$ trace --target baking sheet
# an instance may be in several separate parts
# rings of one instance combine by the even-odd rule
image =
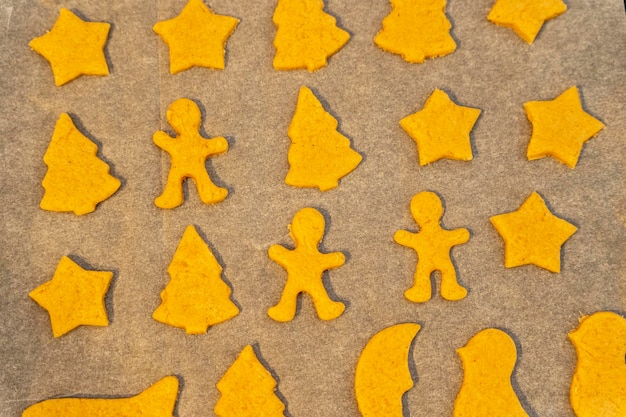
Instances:
[[[368,339],[382,328],[405,321],[422,324],[411,353],[417,385],[405,396],[407,416],[449,416],[464,373],[455,350],[486,326],[503,328],[517,340],[519,358],[514,377],[516,391],[530,416],[573,416],[568,397],[576,356],[566,334],[576,327],[579,316],[603,309],[626,313],[625,252],[624,133],[626,129],[626,21],[622,1],[567,0],[568,12],[546,24],[533,45],[527,45],[511,31],[486,21],[493,0],[450,0],[447,8],[457,52],[415,66],[377,48],[372,41],[390,7],[387,1],[326,1],[326,6],[352,38],[322,71],[273,71],[274,1],[210,0],[213,11],[242,19],[227,45],[227,63],[224,71],[195,68],[173,76],[169,74],[167,46],[150,30],[155,22],[176,16],[185,3],[180,0],[136,1],[0,0],[1,167],[3,244],[0,253],[0,415],[14,417],[33,402],[56,396],[130,396],[166,375],[177,375],[183,383],[176,410],[179,416],[210,416],[219,394],[214,386],[244,346],[251,343],[279,381],[278,390],[287,403],[287,416],[359,416],[353,392],[353,375],[358,356]],[[166,270],[186,225],[195,225],[218,258],[242,313],[202,335],[192,336],[150,318],[169,279]],[[310,298],[302,298],[296,319],[285,324],[272,321],[265,312],[278,301],[287,274],[266,255],[271,244],[291,245],[287,227],[296,211],[305,206],[321,210],[328,221],[323,250],[345,252],[348,262],[326,276],[332,295],[349,306],[340,318],[326,323],[316,318]],[[39,210],[45,166],[42,158],[61,112],[69,112],[83,133],[99,145],[99,153],[123,184],[120,191],[85,217]],[[155,130],[171,131],[164,116],[169,103],[183,96],[202,103],[204,136],[226,136],[231,147],[227,154],[209,160],[211,177],[231,191],[226,201],[210,207],[200,203],[193,184],[187,185],[186,202],[175,210],[158,210],[152,200],[161,193],[170,158],[150,141]],[[301,84],[311,87],[339,122],[339,128],[365,160],[331,192],[285,186],[289,126]],[[471,291],[465,300],[450,303],[437,296],[420,306],[404,299],[403,291],[411,285],[416,258],[412,251],[392,242],[396,229],[417,229],[409,213],[410,197],[423,190],[437,191],[445,203],[444,226],[469,228],[471,241],[452,250],[460,281]],[[89,268],[115,271],[114,281],[107,298],[111,324],[105,328],[82,327],[54,340],[46,312],[28,297],[28,292],[49,279],[63,254]],[[516,210],[532,191],[539,191],[555,214],[578,226],[578,232],[564,245],[560,275],[531,266],[504,269],[502,240],[487,219],[493,215]],[[550,158],[529,162],[524,156],[532,128],[523,111],[523,102],[552,99],[574,84],[580,88],[585,109],[605,123],[606,128],[586,145],[574,171]],[[28,48],[28,42],[53,27],[60,7],[70,8],[86,19],[113,24],[106,50],[111,72],[107,77],[81,77],[60,88],[54,86],[48,62]],[[402,130],[397,121],[420,108],[435,88],[446,90],[457,103],[483,110],[471,136],[475,154],[472,162],[442,161],[419,168],[415,144]]]

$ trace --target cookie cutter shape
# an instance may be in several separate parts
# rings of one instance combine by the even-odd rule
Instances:
[[[273,44],[276,51],[273,63],[274,68],[278,70],[284,70],[307,69],[310,73],[326,66],[328,58],[339,51],[350,39],[349,33],[337,26],[335,18],[324,12],[324,0],[279,0],[274,12],[273,21],[277,28]]]
[[[511,378],[517,359],[517,351],[514,340],[502,330],[490,328],[481,331],[472,337],[464,347],[456,349],[463,363],[464,377],[460,390],[455,401],[453,415],[455,417],[488,417],[493,416],[528,417],[512,386]]]
[[[537,192],[533,192],[516,211],[490,217],[490,221],[502,238],[504,242],[505,267],[510,268],[525,265],[533,264],[552,272],[559,273],[561,268],[561,246],[576,232],[577,227],[551,213],[541,196]]]
[[[268,315],[273,319],[280,322],[287,322],[295,317],[298,295],[304,292],[311,296],[319,318],[323,320],[331,320],[340,316],[345,309],[345,304],[332,300],[328,295],[323,283],[323,273],[327,270],[342,266],[345,262],[345,256],[342,252],[322,253],[317,249],[324,236],[325,222],[323,215],[313,208],[304,208],[296,213],[289,228],[291,237],[295,243],[295,248],[291,250],[279,245],[272,245],[268,251],[270,259],[282,266],[288,274],[286,283],[279,303],[268,310]]]
[[[337,187],[340,179],[354,170],[361,162],[362,156],[351,148],[350,140],[337,131],[338,122],[331,114],[326,111],[320,102],[309,88],[302,86],[300,89],[296,109],[288,130],[288,135],[291,141],[288,153],[289,170],[285,179],[286,184],[297,187],[310,188],[318,188],[323,192]]]
[[[50,31],[43,35],[32,40],[29,45],[32,49],[44,57],[50,63],[56,87],[61,86],[82,75],[109,75],[109,70],[104,52],[111,24],[102,22],[88,22],[81,19],[71,11],[65,8],[61,8],[57,20]]]
[[[626,415],[626,319],[618,314],[607,311],[601,311],[582,318],[577,329],[569,333],[569,338],[576,350],[578,360],[570,388],[570,401],[575,414],[579,417],[618,417]]]
[[[113,276],[113,272],[85,270],[69,258],[63,255],[51,280],[32,290],[29,295],[35,302],[48,311],[54,338],[59,337],[82,325],[99,326],[108,326],[109,323],[104,300]]]
[[[525,103],[524,107],[528,118],[531,122],[533,127],[532,135],[527,150],[527,160],[536,160],[547,156],[551,156],[572,169],[576,167],[584,143],[593,137],[604,128],[604,124],[583,110],[577,86],[573,86],[553,100],[545,101],[533,101]]]
[[[403,293],[408,300],[418,303],[429,301],[432,293],[431,282],[431,274],[435,271],[441,271],[441,294],[444,299],[455,301],[463,299],[467,294],[467,290],[458,283],[456,276],[456,270],[451,258],[450,251],[454,246],[466,243],[470,237],[469,231],[464,228],[449,230],[444,229],[441,225],[441,221],[444,211],[442,203],[438,195],[432,192],[421,192],[413,196],[410,205],[411,214],[420,228],[417,233],[400,230],[394,234],[394,239],[398,244],[414,249],[418,258],[414,279],[414,285]]]
[[[228,285],[221,278],[222,268],[210,249],[197,232],[194,226],[189,225],[184,233],[168,269],[171,279],[161,294],[162,303],[153,313],[153,318],[158,321],[176,327],[184,328],[188,334],[199,334],[206,333],[209,327],[228,320],[238,315],[239,309],[230,299],[232,291]]]
[[[62,113],[58,119],[50,142],[43,159],[48,168],[42,182],[45,192],[40,204],[41,209],[58,212],[73,212],[77,215],[82,215],[92,212],[96,209],[97,204],[107,199],[117,191],[121,184],[120,180],[110,175],[110,168],[108,164],[97,157],[98,147],[78,130],[68,114]]]
[[[558,16],[565,12],[567,8],[566,4],[561,0],[496,0],[488,15],[487,19],[494,24],[510,28],[528,44],[532,44],[545,22]]]
[[[403,417],[403,411],[402,396],[414,385],[408,365],[411,344],[420,329],[421,325],[414,323],[403,323],[384,328],[370,339],[361,353],[356,367],[355,378],[355,393],[360,413],[364,417]]]
[[[217,69],[225,69],[225,44],[238,25],[239,19],[229,16],[215,14],[204,4],[203,0],[189,0],[179,15],[172,19],[161,21],[155,24],[153,29],[169,47],[170,74],[175,74],[196,66]]]
[[[227,189],[216,186],[212,181],[206,169],[205,162],[207,158],[224,153],[228,150],[228,143],[224,137],[217,137],[209,139],[203,138],[199,132],[202,114],[198,106],[193,100],[182,98],[173,102],[165,113],[170,124],[178,135],[173,138],[163,131],[156,132],[153,136],[153,141],[155,145],[167,152],[171,158],[171,165],[163,193],[155,199],[155,205],[161,208],[168,209],[177,207],[184,202],[182,183],[185,179],[190,178],[194,180],[201,201],[206,204],[213,204],[224,200],[228,194]]]
[[[460,106],[453,102],[444,91],[436,89],[427,100],[423,108],[417,112],[401,119],[400,125],[417,144],[419,165],[423,166],[442,159],[448,159],[464,161],[472,160],[473,156],[470,138],[470,133],[482,111],[475,108]]]
[[[142,417],[146,416],[157,417],[173,417],[179,388],[178,379],[174,376],[166,376],[136,396],[125,398],[57,398],[42,401],[29,407],[23,412],[22,417],[62,417],[107,416]]]
[[[404,60],[410,63],[422,63],[428,58],[444,56],[454,52],[456,48],[456,43],[450,34],[451,24],[445,15],[446,0],[390,0],[392,11],[382,20],[382,28],[375,37],[374,41],[378,47],[388,52],[401,55]]]

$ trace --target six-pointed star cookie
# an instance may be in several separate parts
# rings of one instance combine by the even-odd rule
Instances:
[[[179,15],[172,19],[159,22],[154,25],[153,29],[169,47],[170,61],[170,73],[175,74],[196,66],[218,69],[225,69],[225,43],[234,31],[239,21],[237,18],[215,14],[200,0],[189,0]]]
[[[510,268],[524,265],[533,264],[553,272],[560,272],[560,260],[561,246],[576,232],[577,228],[568,222],[552,214],[541,197],[537,192],[533,192],[520,207],[517,211],[494,216],[490,218],[491,222],[503,239],[505,244],[505,267]]]
[[[108,271],[96,271],[86,270],[64,255],[59,263],[52,279],[31,291],[28,295],[49,313],[53,333],[54,337],[59,337],[81,325],[102,326],[108,326],[108,319],[104,301],[113,273]]]
[[[422,110],[403,118],[400,122],[401,127],[413,138],[417,145],[419,164],[423,166],[443,158],[466,161],[471,160],[473,156],[470,140],[470,133],[482,110],[456,105],[443,90],[436,89],[428,99]]]
[[[561,0],[496,0],[487,18],[492,22],[498,25],[511,28],[525,41],[531,45],[541,29],[545,21],[555,18],[567,10],[566,4]]]
[[[527,115],[533,126],[533,130],[527,151],[527,160],[533,160],[551,156],[573,169],[577,163],[584,143],[604,128],[604,124],[583,110],[577,87],[573,86],[567,90],[555,99],[550,101],[532,101],[524,104]]]
[[[61,7],[59,16],[52,29],[47,33],[32,40],[28,45],[34,50],[44,57],[50,63],[56,85],[60,86],[82,75],[109,75],[109,70],[104,53],[104,49],[108,36],[110,24],[101,22],[85,22],[67,9]]]

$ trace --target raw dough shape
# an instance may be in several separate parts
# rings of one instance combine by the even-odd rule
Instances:
[[[102,22],[85,22],[66,8],[61,8],[57,20],[50,31],[45,34],[30,41],[29,46],[35,51],[44,57],[50,63],[56,86],[61,86],[82,75],[109,75],[109,70],[104,52],[111,24]]]
[[[560,272],[561,262],[561,246],[576,232],[577,227],[551,213],[541,196],[537,192],[533,192],[516,211],[493,216],[489,219],[504,241],[505,267],[509,268],[532,264],[556,273]]]
[[[153,313],[153,318],[158,321],[175,327],[184,328],[188,334],[205,334],[210,326],[226,321],[238,315],[240,309],[230,300],[232,290],[221,278],[222,268],[210,249],[197,232],[194,226],[189,225],[184,233],[168,269],[171,279],[161,294],[162,303]]]
[[[430,300],[432,294],[431,281],[431,274],[435,271],[441,271],[441,294],[444,299],[454,301],[460,300],[466,297],[468,291],[458,283],[456,276],[456,270],[451,258],[450,252],[454,246],[466,243],[470,237],[469,231],[464,228],[449,230],[444,229],[441,224],[444,209],[438,194],[431,192],[421,192],[413,196],[410,205],[410,211],[419,228],[418,233],[412,233],[405,230],[399,230],[394,235],[394,240],[399,244],[414,249],[418,258],[414,279],[414,285],[405,291],[404,296],[412,302],[420,303]]]
[[[221,395],[214,408],[215,414],[219,417],[284,417],[285,406],[275,392],[277,383],[271,374],[258,359],[251,345],[247,345],[216,385]]]
[[[171,158],[171,166],[163,193],[155,199],[155,205],[164,209],[170,209],[180,206],[184,201],[182,182],[189,177],[194,180],[201,201],[206,204],[211,204],[223,201],[228,194],[228,190],[215,185],[209,176],[205,164],[207,158],[224,153],[228,150],[228,143],[224,137],[216,137],[209,139],[203,138],[199,132],[202,116],[198,105],[192,100],[182,98],[173,102],[169,107],[166,113],[167,120],[178,135],[173,138],[163,131],[156,132],[153,136],[153,141],[155,145],[167,152]]]
[[[361,353],[356,367],[355,380],[355,393],[360,413],[364,417],[403,417],[402,395],[414,386],[408,364],[410,347],[421,326],[415,323],[403,323],[388,327],[379,332],[370,339]]]
[[[350,140],[337,131],[338,122],[331,114],[326,111],[320,102],[309,88],[301,86],[296,109],[288,130],[288,135],[291,141],[288,153],[289,170],[285,179],[286,184],[297,187],[313,188],[317,187],[323,192],[337,187],[340,179],[350,173],[358,166],[362,159],[361,155],[351,148]]]
[[[533,101],[523,104],[527,115],[533,126],[533,130],[527,152],[528,161],[551,156],[573,169],[577,164],[584,143],[593,137],[605,127],[603,123],[583,110],[577,87],[573,85],[554,100],[544,101]]]
[[[170,73],[175,74],[189,69],[195,66],[217,69],[225,69],[225,44],[238,25],[239,19],[229,16],[215,14],[204,4],[203,0],[189,0],[178,16],[174,18],[156,23],[153,29],[169,47]]]
[[[456,48],[456,43],[450,34],[450,30],[452,26],[445,13],[446,5],[446,0],[390,0],[392,11],[382,20],[382,28],[375,37],[374,41],[378,47],[388,52],[401,55],[404,60],[410,63],[422,63],[428,58],[444,56],[454,52]]]
[[[54,337],[59,337],[82,325],[99,326],[108,326],[108,319],[104,299],[108,290],[114,272],[85,270],[69,258],[63,255],[51,280],[39,286],[30,292],[29,296],[48,312]]]
[[[531,45],[545,22],[558,16],[567,10],[566,4],[561,0],[496,0],[486,19],[498,25],[511,28],[525,41]]]
[[[582,318],[577,329],[569,334],[569,338],[576,349],[578,360],[570,388],[570,400],[575,414],[579,417],[621,417],[626,416],[626,319],[618,314],[604,310]]]
[[[277,28],[273,44],[276,50],[273,65],[276,70],[284,70],[307,69],[310,73],[326,66],[328,58],[340,50],[350,39],[349,33],[337,26],[335,18],[324,12],[324,0],[279,0],[273,16],[273,21]]]
[[[519,417],[528,417],[512,386],[511,378],[517,359],[517,350],[514,342],[508,334],[499,329],[489,328],[481,331],[471,338],[465,346],[457,350],[463,364],[464,376],[460,390],[455,401],[453,415],[455,417],[489,417],[496,416]]]
[[[82,215],[93,212],[96,208],[97,204],[107,199],[117,191],[121,184],[120,180],[110,175],[110,168],[108,164],[97,157],[98,147],[78,130],[68,114],[62,113],[57,122],[50,143],[42,160],[49,167],[41,183],[45,190],[40,206],[44,210],[59,212],[73,212],[77,215]]]
[[[124,398],[60,398],[45,400],[29,407],[23,412],[22,417],[83,417],[87,416],[100,417],[112,416],[125,417],[173,417],[175,405],[178,395],[179,384],[176,376],[167,376],[158,381],[136,396]]]
[[[322,278],[324,271],[342,266],[345,262],[345,256],[342,252],[322,253],[317,249],[324,236],[325,222],[323,215],[313,208],[304,208],[296,213],[289,228],[291,237],[295,243],[295,249],[291,250],[279,245],[272,245],[268,251],[269,258],[287,270],[288,277],[279,303],[268,310],[268,315],[273,319],[280,322],[286,322],[291,320],[295,317],[298,295],[303,292],[308,293],[312,299],[319,318],[323,320],[331,320],[340,316],[345,309],[345,304],[332,300],[328,295],[324,286]]]
[[[454,103],[444,91],[436,89],[427,100],[422,109],[400,120],[400,125],[411,137],[416,143],[418,150],[418,159],[421,167],[444,158],[453,160],[468,161],[473,159],[470,137],[470,133],[480,114],[481,110],[475,108],[460,106]]]

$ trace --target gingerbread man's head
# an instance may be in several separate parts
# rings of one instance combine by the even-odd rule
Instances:
[[[312,208],[304,208],[295,214],[290,227],[290,233],[294,241],[298,245],[304,243],[310,243],[316,246],[320,243],[323,238],[325,229],[325,220],[322,214],[318,211]]]
[[[185,98],[181,98],[173,102],[169,107],[166,113],[167,118],[169,123],[176,132],[180,134],[186,131],[197,133],[200,127],[202,117],[200,109],[194,101]]]
[[[430,223],[440,224],[439,223],[444,211],[441,200],[437,194],[433,192],[425,191],[427,192],[420,192],[413,197],[410,204],[410,209],[413,217],[418,226],[422,227]]]

